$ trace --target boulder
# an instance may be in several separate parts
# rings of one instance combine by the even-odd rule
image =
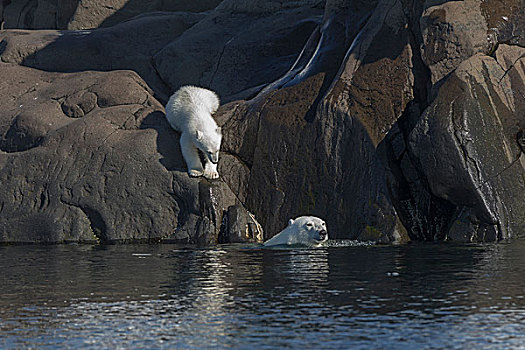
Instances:
[[[103,27],[110,27],[144,13],[160,11],[169,12],[200,12],[213,10],[222,0],[172,1],[158,0],[150,1],[128,0],[81,0],[18,0],[16,1],[0,1],[0,21],[5,29],[57,29],[82,30]]]
[[[262,227],[251,213],[247,212],[243,206],[239,205],[229,206],[226,214],[224,215],[218,240],[219,243],[260,243],[263,239],[263,231]]]
[[[139,17],[113,27],[94,30],[72,31],[43,30],[39,31],[16,30],[0,32],[0,57],[3,62],[15,63],[45,71],[58,72],[74,72],[90,70],[109,71],[122,69],[133,70],[141,76],[155,92],[156,96],[162,100],[166,100],[170,91],[158,73],[152,61],[152,56],[177,37],[203,18],[204,14],[184,13],[154,13]]]
[[[0,242],[65,242],[174,241],[184,243],[217,243],[223,213],[239,201],[223,181],[212,182],[188,177],[178,142],[179,135],[169,127],[164,117],[163,108],[154,98],[151,91],[137,74],[131,71],[64,73],[51,73],[1,62],[0,103],[0,178],[2,185],[0,196]]]
[[[503,43],[525,47],[525,12],[522,10],[525,5],[524,0],[501,0],[492,2],[485,1],[481,2],[480,7],[483,15],[488,27],[488,39],[493,51],[496,49],[498,44]]]
[[[463,62],[451,75],[443,85],[437,97],[425,112],[409,136],[409,149],[418,168],[426,179],[433,195],[450,203],[455,209],[450,217],[448,231],[444,231],[445,239],[465,241],[488,241],[520,236],[525,230],[525,203],[522,196],[516,194],[525,194],[525,177],[524,157],[518,141],[520,132],[525,128],[525,101],[523,97],[525,93],[525,49],[501,45],[496,52],[496,58],[483,55],[476,55]]]
[[[525,179],[524,28],[522,0],[479,1],[405,0],[249,1],[159,2],[115,1],[112,9],[102,9],[90,18],[87,9],[98,1],[83,1],[86,11],[72,3],[68,11],[78,23],[77,27],[64,15],[68,28],[104,27],[87,30],[0,30],[0,159],[0,204],[1,242],[124,241],[146,240],[201,244],[251,242],[272,237],[293,217],[312,214],[326,220],[331,238],[346,238],[387,243],[416,240],[490,241],[523,236]],[[179,135],[166,124],[162,106],[173,91],[186,83],[216,89],[223,104],[215,116],[223,132],[218,181],[188,178],[178,145]],[[32,13],[53,13],[52,6],[62,2],[32,0],[19,3],[38,4],[15,10],[15,2],[2,2],[2,13],[29,23]],[[148,12],[128,20],[129,16],[152,10],[177,11],[189,5],[187,12]]]
[[[319,6],[313,6],[312,1],[297,1],[290,2],[258,1],[242,2],[229,0],[221,3],[214,12],[168,44],[154,56],[154,63],[159,74],[173,91],[184,85],[191,84],[205,87],[219,92],[223,102],[252,97],[263,86],[277,79],[290,68],[313,30],[320,22],[323,11]]]
[[[460,65],[466,59],[478,53],[485,53],[489,51],[490,44],[487,38],[488,25],[483,16],[479,0],[467,0],[462,2],[453,1],[442,2],[438,5],[429,7],[423,12],[420,23],[423,39],[421,50],[423,59],[431,73],[431,83],[435,84]]]
[[[519,136],[524,122],[522,57],[524,48],[519,47],[520,39],[509,36],[508,27],[514,34],[523,30],[522,12],[518,2],[509,0],[498,2],[478,2],[474,1],[438,3],[426,2],[426,8],[421,8],[428,17],[421,19],[422,60],[428,69],[427,76],[422,69],[419,75],[422,94],[415,96],[382,143],[389,174],[388,179],[391,196],[402,222],[413,240],[491,241],[522,236],[523,208],[523,174],[522,157],[519,151]]]
[[[407,237],[388,194],[385,171],[375,147],[401,114],[408,99],[413,78],[409,69],[411,56],[401,3],[394,7],[381,4],[370,14],[370,5],[347,8],[343,3],[344,11],[325,17],[319,33],[314,32],[290,71],[264,89],[258,96],[244,104],[232,104],[233,112],[223,126],[225,132],[224,149],[247,175],[239,176],[237,171],[231,176],[223,171],[231,188],[241,188],[247,206],[261,222],[269,239],[291,217],[314,214],[327,220],[332,238],[349,238],[384,242],[403,241]],[[369,19],[360,23],[341,21],[341,15],[360,12],[363,16],[368,13]],[[393,42],[400,36],[406,39],[383,50],[377,48],[385,42]],[[237,182],[248,177],[247,191]],[[352,38],[358,35],[361,41],[352,43]],[[394,71],[399,75],[394,79],[388,78]],[[378,80],[371,80],[369,76],[383,76]],[[238,140],[238,134],[244,135],[243,140]],[[346,41],[344,35],[351,36]]]

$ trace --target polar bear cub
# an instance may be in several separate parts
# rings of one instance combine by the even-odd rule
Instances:
[[[302,216],[295,219],[290,219],[286,228],[282,231],[264,243],[264,246],[291,245],[297,245],[316,246],[328,239],[326,224],[322,219],[312,216]]]
[[[219,152],[222,138],[221,129],[216,123],[211,115],[217,111],[220,103],[219,99],[215,92],[202,88],[194,86],[183,86],[171,96],[166,106],[166,117],[171,127],[180,132],[181,132],[180,142],[182,153],[188,168],[188,174],[193,177],[203,176],[209,179],[216,179],[220,176],[217,171],[217,165],[219,158]],[[202,151],[205,157],[203,168],[199,155],[198,150]]]

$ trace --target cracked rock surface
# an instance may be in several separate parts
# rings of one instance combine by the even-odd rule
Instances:
[[[136,1],[81,1],[23,0],[1,2],[0,64],[0,242],[70,242],[161,241],[200,244],[255,242],[269,238],[284,228],[289,218],[311,214],[326,219],[330,237],[389,243],[416,240],[490,241],[525,235],[525,60],[523,0],[480,0],[266,1],[213,0],[196,2]],[[174,90],[188,83],[217,90],[223,104],[215,117],[223,132],[218,181],[189,178],[180,151],[178,134],[165,122],[163,105]]]

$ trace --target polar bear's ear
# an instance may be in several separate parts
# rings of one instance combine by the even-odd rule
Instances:
[[[293,218],[292,220],[291,218],[288,223],[289,226],[293,224],[294,222]]]
[[[221,135],[222,134],[221,131],[221,127],[217,127],[216,131],[217,133],[217,134]]]
[[[203,136],[203,133],[201,131],[197,130],[196,133],[196,139],[198,140],[202,140]]]

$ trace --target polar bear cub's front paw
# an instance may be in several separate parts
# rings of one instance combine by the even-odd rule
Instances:
[[[205,167],[203,175],[206,178],[211,180],[218,179],[219,177],[219,175],[217,171],[217,164],[214,164],[210,162],[205,163]]]
[[[219,175],[217,171],[205,170],[203,176],[208,179],[218,179],[219,177]]]
[[[192,177],[199,177],[203,175],[204,173],[202,169],[189,169],[188,172],[189,176]]]
[[[213,180],[218,179],[219,177],[219,175],[216,169],[210,168],[206,168],[203,173],[203,176],[208,179]]]

